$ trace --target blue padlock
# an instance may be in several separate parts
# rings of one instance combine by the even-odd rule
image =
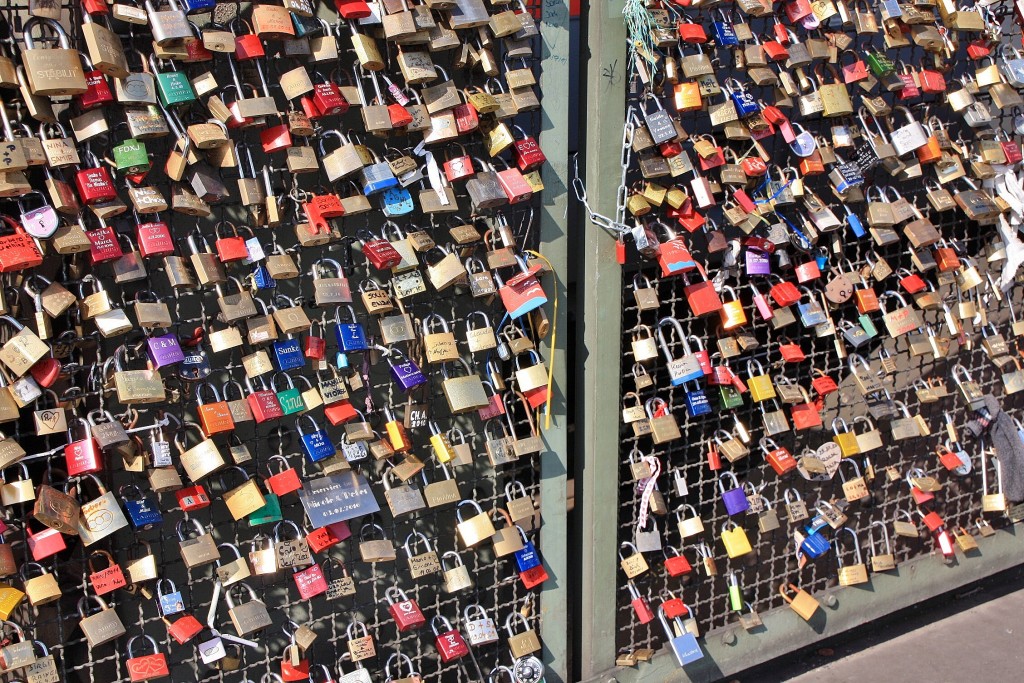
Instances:
[[[339,350],[346,353],[365,350],[369,349],[364,328],[357,320],[356,315],[352,306],[347,306],[352,322],[341,322],[341,306],[336,308],[335,323],[335,334]]]
[[[345,369],[350,367],[348,356],[340,351],[336,354],[335,365],[338,369]]]
[[[208,378],[212,372],[208,357],[202,347],[198,346],[184,346],[183,349],[185,357],[177,366],[177,374],[179,378],[185,381],[198,381]]]
[[[828,254],[823,249],[819,249],[818,253],[815,256],[815,260],[817,264],[819,270],[823,270],[827,268],[828,260]]]
[[[274,358],[279,370],[286,371],[305,367],[305,356],[298,340],[293,338],[289,333],[286,338],[282,340],[278,340],[273,343]]]
[[[658,616],[666,636],[669,640],[673,652],[680,667],[702,659],[704,655],[696,638],[691,632],[687,631],[683,622],[679,617],[674,617],[675,629],[670,625],[664,613],[664,607],[660,605],[658,609]],[[677,631],[681,635],[676,635]]]
[[[740,485],[734,473],[730,472],[723,472],[718,479],[718,485],[724,505],[728,515],[732,516],[744,513],[748,511],[750,506],[749,501],[743,489]],[[723,481],[725,477],[731,478],[733,488],[726,490]]]
[[[300,437],[303,450],[311,462],[317,462],[336,455],[336,449],[325,429],[320,428],[313,416],[307,414],[295,419],[295,425]],[[307,434],[302,427],[302,419],[308,419],[313,428],[312,432]]]
[[[857,215],[850,210],[849,206],[844,203],[843,206],[847,216],[847,223],[856,238],[862,238],[867,234],[862,222]]]
[[[185,608],[182,595],[172,580],[164,578],[160,578],[155,585],[161,612],[164,617],[183,612]],[[166,585],[170,585],[170,590],[166,592],[163,591]]]
[[[152,497],[144,494],[138,486],[133,483],[120,487],[119,494],[124,501],[124,505],[130,521],[135,530],[147,530],[152,529],[162,524],[162,516],[157,503]],[[130,498],[126,495],[126,491],[134,494],[135,498]]]
[[[748,92],[744,89],[743,85],[734,79],[730,79],[736,86],[727,86],[729,94],[736,108],[739,118],[746,118],[760,112],[760,108],[755,98]]]
[[[399,186],[399,182],[388,162],[380,160],[378,156],[371,151],[374,163],[366,166],[359,170],[360,184],[365,195],[369,196]]]
[[[687,413],[691,417],[699,417],[711,413],[712,409],[711,405],[703,388],[698,385],[696,389],[690,390],[686,384],[683,385],[686,390],[685,396]]]
[[[395,348],[391,348],[387,356],[387,360],[394,380],[407,392],[427,382],[427,378],[423,374],[418,365],[408,358],[399,350]],[[396,363],[392,357],[396,355],[402,360]]]
[[[386,217],[394,217],[406,215],[412,212],[415,207],[411,193],[409,190],[403,187],[397,187],[384,190],[381,196],[381,208]]]
[[[811,559],[816,559],[828,552],[831,546],[827,538],[822,534],[815,532],[809,533],[801,544],[799,552]],[[804,531],[808,531],[813,527],[807,526]]]
[[[516,527],[523,539],[523,548],[515,552],[514,556],[518,569],[520,573],[525,572],[538,566],[542,563],[534,544],[527,537],[523,529],[516,524]]]
[[[720,47],[733,47],[739,45],[739,41],[732,22],[728,19],[723,11],[719,10],[721,21],[712,22],[712,26],[716,44]]]
[[[206,12],[211,10],[216,7],[216,0],[182,0],[183,9],[188,14],[193,14]]]
[[[251,274],[252,280],[257,290],[269,289],[273,289],[277,287],[276,281],[271,275],[266,266],[262,262],[255,265]]]

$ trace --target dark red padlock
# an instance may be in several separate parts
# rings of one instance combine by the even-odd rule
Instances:
[[[303,110],[303,112],[311,121],[315,121],[323,117],[324,115],[319,109],[311,95],[303,95],[300,99],[300,104]]]
[[[447,619],[441,615],[437,615],[431,621],[431,627],[435,634],[435,645],[442,661],[446,664],[462,658],[469,654],[469,648],[460,632],[453,629]],[[441,625],[441,630],[438,630],[438,621]]]
[[[335,84],[329,81],[324,80],[324,82],[314,83],[314,89],[312,95],[312,100],[321,116],[340,115],[345,113],[349,108],[349,104]]]
[[[93,166],[77,171],[75,175],[75,182],[79,197],[84,204],[91,205],[111,201],[117,198],[117,193],[107,168],[101,165],[98,159],[91,152],[87,152],[82,155],[85,162],[92,162]],[[91,160],[87,160],[83,157],[91,157]]]
[[[210,506],[211,501],[205,489],[200,483],[193,486],[182,488],[175,492],[176,497],[183,512],[189,512],[199,510]]]
[[[213,53],[206,48],[202,40],[198,39],[191,39],[185,41],[186,56],[182,61],[189,63],[195,63],[213,60]]]
[[[141,185],[145,180],[148,175],[149,171],[148,170],[143,172],[137,173],[126,173],[125,176],[130,182],[136,185]]]
[[[452,108],[451,112],[455,116],[457,132],[462,135],[475,131],[479,128],[479,118],[478,113],[474,106],[468,103],[462,103]]]
[[[660,155],[664,158],[671,158],[677,156],[682,153],[683,149],[681,143],[677,141],[667,141],[669,142],[660,143],[658,147]]]
[[[80,107],[84,110],[89,110],[105,106],[114,102],[114,96],[104,75],[100,70],[92,70],[85,73],[86,79],[87,91],[75,97]]]
[[[283,417],[283,411],[279,399],[274,391],[263,389],[251,393],[246,396],[246,400],[256,422],[261,423],[266,421]]]
[[[631,600],[631,605],[637,617],[640,624],[646,624],[650,622],[654,619],[654,614],[645,598],[641,597],[637,597]]]
[[[90,242],[90,263],[94,265],[118,259],[124,255],[122,248],[113,229],[108,226],[103,226],[97,229],[86,231],[86,235]]]
[[[361,251],[373,267],[379,270],[389,270],[401,263],[402,257],[390,242],[373,235],[366,230],[362,230],[356,235],[362,242]]]
[[[162,221],[138,224],[136,228],[136,239],[140,254],[145,258],[166,256],[174,253],[174,243],[168,225]]]
[[[325,357],[326,349],[326,341],[321,333],[314,334],[312,330],[312,325],[319,325],[319,321],[313,320],[310,331],[304,339],[303,352],[306,358],[317,360],[321,360]]]
[[[385,598],[388,603],[388,610],[394,620],[399,632],[406,632],[420,628],[426,624],[426,620],[416,601],[407,597],[405,592],[395,586],[385,589]]]
[[[85,430],[85,438],[72,441],[64,447],[64,454],[66,462],[66,470],[69,477],[98,472],[103,468],[103,461],[101,452],[98,444],[92,436],[89,424],[79,418],[70,422],[68,426],[70,439],[74,439],[75,424],[81,424]]]

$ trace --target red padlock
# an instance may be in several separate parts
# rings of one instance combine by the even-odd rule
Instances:
[[[665,551],[665,566],[666,570],[670,576],[675,577],[681,576],[687,574],[692,571],[692,567],[685,556],[680,553],[674,547],[666,546]],[[668,549],[675,553],[672,557],[668,555]]]
[[[165,617],[164,620],[168,627],[168,633],[180,644],[185,644],[201,632],[203,627],[197,619],[192,614],[186,614],[171,624]]]
[[[526,173],[537,169],[546,162],[546,157],[540,147],[535,138],[526,134],[520,127],[514,125],[513,130],[513,136],[517,130],[522,134],[524,138],[515,140],[513,147],[515,155],[515,162],[520,171]]]
[[[409,125],[414,121],[412,115],[403,105],[396,103],[392,103],[387,106],[389,116],[393,129],[402,129]]]
[[[944,526],[944,521],[935,510],[923,515],[922,519],[930,531],[934,532]]]
[[[91,15],[99,15],[108,14],[110,10],[105,0],[84,0],[83,5],[84,10]]]
[[[519,573],[520,578],[526,588],[531,590],[540,585],[550,577],[542,563],[536,566]]]
[[[644,624],[648,623],[654,619],[654,614],[646,598],[641,595],[631,579],[627,583],[631,598],[631,605],[637,617],[640,624]]]
[[[86,92],[76,96],[74,96],[82,110],[89,110],[105,106],[114,102],[114,96],[104,75],[100,70],[90,69],[85,72],[87,88]]]
[[[88,561],[90,570],[89,581],[97,595],[105,595],[115,590],[126,586],[127,582],[122,569],[107,551],[98,550],[91,554]],[[96,571],[93,566],[93,557],[104,557],[107,561],[109,566]]]
[[[58,531],[48,527],[39,532],[35,532],[29,527],[27,530],[27,541],[29,548],[34,560],[41,561],[66,549],[66,543],[62,534]]]
[[[811,381],[812,386],[819,396],[826,396],[839,390],[834,379],[827,375],[822,371],[815,368],[811,370],[815,375]]]
[[[206,48],[204,42],[196,37],[185,41],[186,55],[181,61],[188,63],[197,63],[213,60],[213,52]]]
[[[679,617],[685,617],[689,615],[689,611],[685,604],[681,598],[672,597],[662,602],[662,610],[666,618],[671,619]]]
[[[458,156],[451,157],[447,148],[445,154],[445,160],[443,164],[443,168],[446,177],[449,182],[453,182],[467,178],[475,175],[475,169],[473,165],[472,159],[465,151],[463,147],[459,145],[461,152]]]
[[[167,223],[160,221],[138,224],[136,228],[136,238],[140,253],[144,258],[168,256],[174,253],[174,243]]]
[[[426,624],[426,619],[415,600],[408,598],[404,592],[396,586],[391,586],[385,590],[385,598],[388,603],[388,610],[394,620],[399,632],[405,632],[421,628]]]
[[[771,439],[766,437],[761,440],[760,444],[762,449],[765,453],[766,459],[777,475],[782,476],[795,471],[798,465],[796,460],[788,449],[783,446],[779,446]]]
[[[235,56],[238,61],[244,61],[266,57],[265,49],[261,39],[259,36],[251,32],[251,26],[246,20],[240,19],[241,23],[250,31],[250,33],[235,36]]]
[[[204,487],[200,484],[180,489],[174,493],[183,512],[192,512],[210,506],[211,501]]]
[[[802,284],[808,283],[820,278],[821,274],[819,267],[816,260],[812,259],[796,266],[794,270],[798,282]]]
[[[170,676],[166,654],[159,652],[156,641],[148,635],[136,635],[129,639],[127,645],[127,655],[126,665],[131,683],[138,683],[168,676]],[[132,645],[140,638],[148,641],[155,653],[141,656],[135,656]]]
[[[379,270],[389,270],[401,263],[402,257],[390,242],[374,235],[369,231],[364,229],[357,232],[357,239],[362,241],[361,251],[373,267]]]
[[[709,469],[713,471],[721,470],[722,466],[721,461],[721,457],[713,443],[710,443],[707,453],[707,461]]]
[[[42,359],[32,366],[29,371],[33,379],[43,388],[48,388],[52,386],[60,376],[62,368],[62,363],[58,360],[52,357],[47,357]]]
[[[324,412],[329,421],[335,426],[347,422],[356,417],[357,412],[348,399],[343,399],[325,407]]]
[[[302,599],[309,599],[327,592],[327,582],[320,565],[314,563],[308,567],[300,570],[299,568],[294,568],[293,578]]]
[[[279,496],[283,496],[298,490],[302,488],[302,483],[295,468],[290,466],[285,456],[281,455],[275,455],[268,458],[267,469],[271,474],[266,479],[266,484],[273,493]]]
[[[299,101],[302,108],[303,112],[310,121],[316,121],[320,119],[324,116],[317,106],[312,96],[307,94],[300,97]]]
[[[431,628],[435,635],[435,644],[441,659],[442,663],[446,664],[462,658],[469,654],[469,649],[462,635],[459,631],[452,629],[450,622],[443,615],[436,615],[431,621]],[[438,625],[440,623],[440,631]]]
[[[293,143],[289,126],[283,122],[276,125],[263,128],[260,132],[260,139],[263,151],[268,154],[287,149],[291,147]]]
[[[351,536],[351,531],[346,521],[331,524],[314,530],[308,533],[306,539],[310,548],[314,553],[318,553],[336,545]]]
[[[455,116],[457,134],[464,135],[476,131],[479,127],[479,116],[475,107],[467,101],[459,104],[452,108],[451,113]]]
[[[334,0],[335,6],[340,16],[346,20],[350,20],[366,18],[372,14],[368,3],[364,0]]]
[[[777,305],[781,307],[789,306],[800,301],[802,294],[793,282],[783,281],[772,286],[769,292],[770,295]]]
[[[314,194],[311,200],[320,216],[325,219],[331,219],[341,217],[345,214],[345,210],[338,195],[334,193],[326,193],[324,194]]]
[[[238,234],[236,226],[230,222],[225,220],[219,222],[215,228],[215,236],[216,238],[215,247],[219,260],[223,263],[227,263],[244,260],[249,256],[246,240]],[[222,227],[226,227],[230,229],[230,234],[222,235]]]
[[[326,351],[326,341],[319,331],[315,334],[313,332],[313,325],[321,325],[319,320],[311,321],[310,331],[304,339],[303,352],[306,358],[316,360],[320,360],[324,359]]]
[[[946,529],[942,529],[936,536],[936,542],[942,553],[945,557],[952,557],[955,553],[951,537]]]
[[[64,448],[64,454],[66,461],[66,469],[69,477],[98,472],[103,469],[102,455],[98,444],[92,436],[90,424],[81,418],[76,418],[68,424],[68,437],[70,442]],[[85,438],[74,442],[74,427],[77,422],[85,426]]]
[[[84,204],[89,205],[111,201],[117,198],[117,193],[108,170],[91,152],[87,151],[81,155],[86,163],[91,162],[92,166],[76,172],[75,177],[76,188],[80,199]]]

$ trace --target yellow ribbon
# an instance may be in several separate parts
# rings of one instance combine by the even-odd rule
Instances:
[[[533,250],[527,250],[526,253],[535,257],[545,263],[555,280],[553,307],[551,338],[550,347],[552,351],[552,355],[549,361],[547,388],[547,398],[544,410],[545,419],[544,430],[550,428],[551,417],[550,410],[552,398],[553,375],[553,371],[555,363],[555,357],[554,353],[556,349],[558,310],[559,303],[557,285],[557,275],[555,270],[549,260],[538,252]]]

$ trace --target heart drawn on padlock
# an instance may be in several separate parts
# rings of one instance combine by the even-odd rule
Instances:
[[[38,413],[38,419],[44,426],[50,429],[54,429],[59,421],[61,416],[61,411],[53,410],[45,410]]]
[[[841,448],[834,442],[829,441],[816,448],[814,456],[824,466],[825,472],[809,472],[801,462],[797,469],[803,478],[810,481],[830,481],[834,476],[838,470],[842,455]]]

